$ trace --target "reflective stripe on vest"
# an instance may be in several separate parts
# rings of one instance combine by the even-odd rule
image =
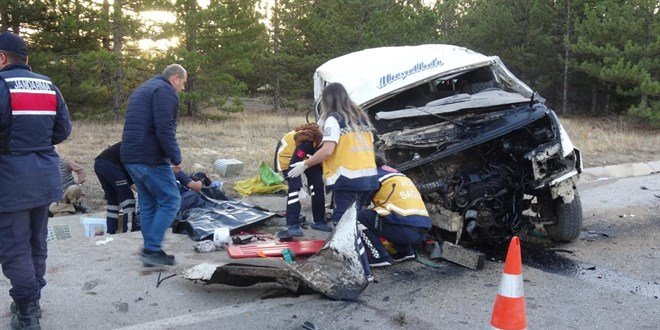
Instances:
[[[295,131],[291,131],[286,134],[281,140],[276,153],[277,154],[276,159],[277,161],[276,166],[276,170],[281,172],[288,169],[290,164],[291,159],[294,151],[296,147],[294,139]]]
[[[402,216],[418,215],[428,217],[429,215],[424,203],[419,192],[412,181],[407,177],[400,173],[390,173],[380,178],[381,179],[381,187],[375,195],[373,201],[376,206],[374,209],[379,215],[384,216],[388,215],[392,212],[396,213]]]
[[[47,80],[37,78],[21,77],[13,77],[5,79],[9,88],[12,113],[13,116],[30,115],[56,115],[57,105],[57,98],[56,93],[51,82]]]
[[[332,155],[323,162],[324,176],[326,186],[333,186],[341,176],[351,179],[377,175],[377,169],[375,163],[375,157],[373,141],[373,136],[368,126],[360,126],[358,130],[356,131],[348,127],[341,127],[341,134],[336,147]]]

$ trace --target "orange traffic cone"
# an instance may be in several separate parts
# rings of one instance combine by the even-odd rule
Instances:
[[[491,321],[491,325],[494,329],[517,330],[526,329],[526,318],[521,259],[520,245],[520,241],[518,237],[514,236],[510,243],[504,267],[503,274],[495,302]]]

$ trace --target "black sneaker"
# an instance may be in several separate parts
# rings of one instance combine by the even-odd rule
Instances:
[[[324,223],[313,223],[310,225],[313,229],[325,232],[331,232],[334,230],[328,224],[323,222]]]
[[[384,267],[392,265],[391,260],[389,257],[374,258],[369,257],[369,266],[372,268]]]
[[[293,237],[302,237],[304,234],[301,228],[299,227],[297,228],[291,228],[284,230],[278,232],[276,236],[281,241],[289,241],[293,239]]]
[[[409,260],[414,260],[416,257],[414,250],[413,252],[405,253],[400,253],[398,252],[392,255],[392,260],[396,262],[401,262]]]
[[[159,266],[174,265],[175,263],[175,256],[166,254],[163,250],[156,251],[143,250],[141,257],[142,262],[145,267]]]
[[[278,239],[281,241],[289,241],[293,240],[293,236],[290,234],[288,230],[281,230],[283,231],[279,231],[276,235],[277,239]]]

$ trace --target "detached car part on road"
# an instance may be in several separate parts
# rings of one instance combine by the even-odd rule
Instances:
[[[328,83],[339,82],[345,86],[352,99],[367,111],[376,129],[376,150],[388,163],[411,178],[422,194],[437,232],[460,243],[499,243],[526,228],[543,225],[551,240],[563,242],[573,241],[578,237],[582,222],[582,209],[576,183],[583,168],[580,153],[573,145],[554,111],[546,107],[544,100],[513,75],[496,56],[488,57],[465,48],[449,45],[422,45],[405,47],[386,47],[363,50],[330,60],[317,69],[314,76],[314,96],[319,101],[323,89]]]
[[[289,291],[299,294],[317,292],[335,300],[356,300],[368,285],[367,273],[361,263],[358,243],[357,220],[357,207],[355,202],[344,214],[335,229],[322,248],[314,255],[300,263],[288,263],[280,259],[273,258],[237,260],[229,263],[217,264],[203,263],[184,271],[183,277],[190,280],[244,287],[264,282],[277,282]]]

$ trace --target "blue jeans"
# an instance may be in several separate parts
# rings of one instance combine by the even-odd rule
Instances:
[[[162,242],[165,232],[171,225],[178,211],[181,199],[173,172],[169,165],[165,165],[151,166],[143,164],[124,164],[134,182],[137,188],[141,222],[141,229],[144,240],[144,249],[149,251],[156,252],[162,250]]]

